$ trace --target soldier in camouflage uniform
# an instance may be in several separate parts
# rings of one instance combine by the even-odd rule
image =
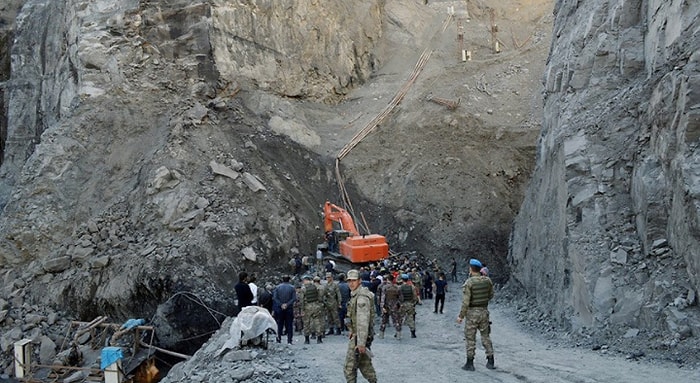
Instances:
[[[338,284],[333,279],[333,274],[327,271],[326,276],[327,283],[324,288],[325,294],[325,307],[329,330],[326,335],[332,335],[334,334],[333,330],[335,329],[335,335],[341,335],[341,326],[339,318],[339,310],[341,307],[340,303],[342,299]]]
[[[412,284],[407,283],[409,279],[408,274],[402,274],[401,277],[402,282],[399,287],[401,304],[400,311],[400,316],[403,321],[410,329],[412,338],[416,338],[415,310],[415,306],[419,301],[416,289]],[[400,331],[398,337],[400,340]]]
[[[382,292],[380,305],[382,318],[380,328],[379,338],[383,340],[385,330],[390,318],[396,330],[395,337],[400,339],[401,327],[402,324],[400,312],[400,294],[399,287],[393,283],[394,278],[392,274],[388,274],[384,277],[388,280],[388,284],[382,284]]]
[[[420,272],[419,273],[417,268],[413,268],[410,275],[410,280],[411,278],[412,283],[416,288],[418,292],[419,301],[420,300],[425,299],[429,299],[425,296],[425,292],[423,288],[423,277],[421,273]]]
[[[480,270],[482,265],[477,259],[470,259],[470,275],[463,287],[463,301],[457,321],[459,324],[465,319],[464,333],[466,341],[467,362],[462,368],[468,371],[475,371],[473,363],[476,347],[476,331],[479,330],[481,338],[487,357],[487,362],[486,367],[489,369],[495,369],[492,343],[490,337],[490,325],[488,305],[494,294],[492,281],[487,276],[481,275]]]
[[[299,300],[302,302],[302,311],[304,319],[304,326],[303,330],[305,338],[305,344],[309,344],[311,334],[314,333],[317,337],[317,343],[322,343],[323,327],[321,319],[322,317],[322,308],[321,297],[322,291],[320,291],[315,283],[311,282],[311,277],[307,275],[304,278],[304,284],[301,291],[301,296]]]
[[[294,331],[301,333],[303,332],[304,324],[303,318],[302,303],[300,299],[296,299],[293,306],[294,326]],[[301,297],[301,286],[295,287],[297,297]]]
[[[377,383],[376,373],[372,364],[370,347],[373,336],[373,326],[375,314],[374,305],[374,296],[367,288],[361,287],[360,276],[358,270],[350,270],[347,274],[348,283],[352,291],[350,301],[348,304],[348,315],[350,319],[349,329],[350,335],[346,357],[344,372],[347,383],[357,383],[357,370],[359,369],[365,379],[371,383]]]

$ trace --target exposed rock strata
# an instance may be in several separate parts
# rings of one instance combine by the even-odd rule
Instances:
[[[698,108],[700,101],[700,37],[700,3],[673,1],[594,1],[590,2],[558,1],[555,13],[554,39],[544,80],[546,89],[545,119],[539,144],[536,170],[514,227],[510,254],[513,282],[534,299],[536,309],[577,333],[611,341],[633,328],[657,347],[671,347],[690,337],[700,337],[700,317],[696,295],[700,288],[700,166]]]

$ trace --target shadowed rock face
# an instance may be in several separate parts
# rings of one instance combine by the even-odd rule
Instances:
[[[162,339],[172,343],[219,326],[207,308],[216,306],[220,315],[233,315],[236,310],[231,292],[237,271],[271,268],[284,271],[290,248],[310,252],[318,237],[319,203],[330,196],[331,177],[320,157],[273,133],[235,97],[241,86],[258,87],[280,95],[332,102],[368,75],[377,60],[371,50],[381,31],[380,9],[377,1],[333,2],[326,7],[309,6],[306,2],[256,2],[256,6],[231,5],[226,2],[104,0],[27,1],[16,18],[3,3],[3,20],[17,20],[2,34],[0,56],[7,114],[3,116],[3,160],[0,184],[0,204],[5,208],[0,219],[0,266],[9,268],[3,272],[3,296],[14,296],[12,316],[19,320],[26,314],[20,308],[24,302],[56,306],[83,320],[98,314],[118,318],[159,315],[174,329]],[[212,163],[240,172],[240,179],[214,174]],[[200,304],[186,300],[166,301],[177,293],[192,294]]]
[[[700,322],[696,307],[685,308],[697,301],[696,294],[700,287],[700,231],[698,126],[696,106],[700,102],[698,73],[700,40],[694,34],[700,24],[700,4],[679,2],[620,2],[592,1],[585,4],[559,1],[555,10],[554,40],[544,79],[546,88],[545,119],[539,143],[536,168],[527,195],[514,226],[510,255],[514,281],[536,300],[535,307],[556,317],[558,322],[579,332],[617,336],[627,328],[640,328],[658,342],[674,342],[700,334]]]

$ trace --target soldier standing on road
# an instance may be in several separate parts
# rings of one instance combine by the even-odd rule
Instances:
[[[400,299],[401,303],[400,312],[400,316],[402,320],[410,329],[412,338],[416,338],[415,310],[415,306],[419,301],[416,289],[413,285],[408,283],[409,278],[408,274],[404,274],[400,275],[403,282],[399,288],[400,290]],[[401,338],[400,332],[399,330],[397,338]]]
[[[465,319],[464,333],[466,338],[467,360],[466,364],[462,368],[470,372],[475,370],[473,362],[476,348],[476,331],[479,330],[482,342],[486,353],[487,359],[486,367],[489,369],[495,369],[492,343],[490,337],[490,325],[488,305],[494,294],[492,281],[488,277],[481,274],[480,270],[482,266],[481,262],[475,259],[470,259],[470,276],[463,286],[463,300],[460,313],[457,319],[457,323],[461,323]]]
[[[385,279],[389,281],[386,285],[382,285],[383,289],[380,305],[381,309],[381,321],[379,338],[383,340],[385,330],[390,318],[396,330],[395,337],[400,339],[401,326],[400,305],[400,294],[399,287],[392,282],[394,278],[392,274],[386,274]]]
[[[311,334],[314,333],[317,338],[317,343],[322,343],[323,331],[323,327],[321,319],[322,313],[321,295],[323,291],[320,291],[315,283],[311,282],[311,276],[306,274],[303,278],[303,284],[300,301],[302,302],[302,314],[304,318],[304,326],[303,330],[305,338],[305,344],[309,344]]]
[[[333,280],[333,276],[331,272],[326,272],[326,278],[327,282],[324,289],[326,294],[325,301],[325,311],[329,327],[329,332],[325,335],[333,335],[335,330],[335,335],[341,335],[341,326],[339,318],[339,310],[341,307],[340,303],[342,299],[338,284]]]
[[[348,314],[350,318],[350,334],[344,370],[346,382],[351,383],[357,383],[357,370],[359,369],[363,376],[370,383],[376,383],[377,379],[375,370],[372,364],[370,347],[373,336],[374,313],[373,295],[367,288],[361,287],[360,276],[358,270],[350,270],[347,274],[348,283],[351,290],[351,298],[348,304]]]

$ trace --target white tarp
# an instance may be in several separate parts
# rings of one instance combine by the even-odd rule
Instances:
[[[231,325],[229,332],[230,337],[219,351],[218,355],[229,349],[235,349],[239,347],[241,342],[256,338],[260,335],[265,333],[267,329],[276,330],[277,324],[271,314],[264,308],[257,306],[248,306],[243,308]]]

